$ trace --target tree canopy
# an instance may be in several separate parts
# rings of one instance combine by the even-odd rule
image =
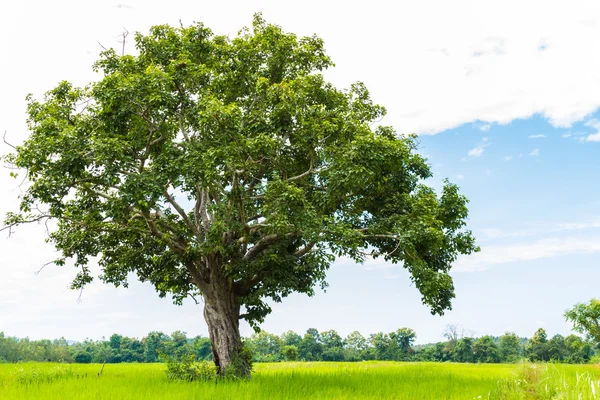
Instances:
[[[573,329],[578,332],[586,335],[591,340],[599,344],[600,344],[600,299],[592,299],[587,303],[577,303],[572,309],[565,311],[565,318],[573,323]]]
[[[367,257],[382,257],[407,269],[424,302],[437,315],[450,308],[455,289],[449,271],[457,257],[477,250],[471,231],[466,230],[467,200],[455,185],[446,181],[439,194],[424,182],[433,175],[425,158],[418,154],[417,136],[399,134],[391,127],[378,125],[386,110],[373,103],[365,86],[361,82],[341,91],[326,81],[320,72],[334,64],[324,51],[323,41],[315,36],[298,38],[256,15],[252,27],[243,29],[236,38],[216,35],[202,24],[178,28],[162,25],[134,37],[138,55],[119,55],[113,50],[104,51],[94,66],[101,79],[82,88],[63,81],[40,101],[28,96],[28,124],[31,136],[6,159],[25,171],[30,184],[21,198],[20,211],[7,215],[6,227],[48,219],[57,221],[49,239],[62,255],[55,263],[61,265],[71,258],[80,270],[72,285],[77,289],[92,281],[88,263],[96,259],[102,270],[101,281],[124,286],[131,272],[140,280],[151,282],[161,296],[171,295],[178,304],[188,295],[202,296],[217,365],[227,366],[240,347],[238,319],[242,318],[255,326],[271,311],[266,299],[278,302],[293,292],[312,294],[316,285],[326,286],[326,270],[338,256],[361,262]]]

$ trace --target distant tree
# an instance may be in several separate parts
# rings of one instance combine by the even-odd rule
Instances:
[[[340,335],[334,330],[328,330],[330,331],[321,332],[320,336],[323,350],[321,356],[323,361],[342,361],[344,358],[343,341]]]
[[[463,337],[457,341],[453,351],[452,356],[453,361],[467,363],[472,363],[474,360],[474,342],[472,338],[468,337]]]
[[[282,348],[282,354],[285,360],[288,361],[297,361],[298,359],[298,350],[296,346],[292,345],[287,345]]]
[[[393,355],[392,358],[396,360],[402,360],[406,359],[412,350],[412,345],[415,340],[417,336],[415,331],[409,328],[401,328],[393,332],[389,333],[388,335],[390,339],[392,348]]]
[[[495,342],[491,337],[486,335],[480,338],[474,343],[473,348],[474,354],[474,358],[476,362],[489,363],[496,363],[500,362],[500,357],[499,353],[498,348]]]
[[[337,348],[342,348],[343,344],[343,341],[340,335],[334,330],[329,330],[320,333],[320,340],[322,344],[324,349]]]
[[[373,349],[374,356],[378,360],[390,360],[394,358],[394,354],[395,346],[393,346],[393,343],[388,334],[381,332],[369,335],[369,341],[370,345]]]
[[[300,335],[290,330],[290,331],[285,332],[281,335],[281,339],[284,345],[289,346],[298,346],[302,338]]]
[[[592,354],[592,347],[590,343],[584,340],[580,337],[572,334],[565,338],[565,345],[567,349],[567,357],[565,358],[565,362],[570,363],[586,363],[590,361]]]
[[[539,328],[534,334],[532,338],[529,341],[526,347],[526,353],[530,361],[536,362],[537,361],[549,361],[548,346],[547,336],[546,332],[543,328]]]
[[[565,342],[565,338],[561,335],[557,334],[550,339],[547,343],[547,347],[548,359],[554,361],[558,362],[562,362],[568,355],[568,350]]]
[[[516,334],[506,332],[499,340],[498,347],[500,355],[502,362],[508,362],[510,363],[518,361],[521,356],[521,340]]]
[[[347,336],[344,340],[345,358],[348,361],[357,361],[362,360],[368,358],[368,357],[365,353],[368,347],[367,341],[363,335],[359,331],[354,331]]]
[[[98,363],[102,363],[106,362],[109,363],[114,363],[114,356],[116,352],[113,348],[111,348],[108,342],[102,342],[97,345],[95,350],[93,354],[93,358],[92,362]]]
[[[74,358],[74,359],[76,363],[91,363],[92,359],[92,357],[89,353],[85,352],[78,352]]]
[[[578,303],[571,309],[565,312],[565,318],[573,324],[573,329],[577,332],[581,333],[587,336],[589,340],[593,341],[596,344],[600,344],[600,299],[592,299],[587,303]]]
[[[182,331],[177,330],[170,334],[170,340],[166,345],[168,353],[172,356],[176,358],[180,358],[189,354],[191,350],[188,343],[187,333]]]
[[[450,309],[455,292],[450,270],[459,255],[477,251],[471,231],[464,230],[468,214],[467,200],[453,183],[444,182],[440,194],[424,183],[433,175],[426,159],[418,154],[416,137],[397,134],[393,128],[377,124],[386,111],[374,103],[361,82],[341,91],[325,80],[321,72],[334,64],[324,51],[323,41],[314,36],[300,38],[256,16],[251,29],[243,29],[237,37],[217,36],[201,23],[190,27],[154,26],[147,35],[135,35],[136,55],[120,55],[113,50],[103,51],[94,68],[101,80],[79,89],[65,80],[38,101],[28,97],[29,138],[5,160],[25,172],[28,182],[18,212],[6,215],[5,230],[28,222],[56,220],[56,228],[48,239],[62,253],[56,264],[63,265],[71,258],[80,270],[71,287],[80,288],[92,281],[88,262],[98,259],[104,282],[123,286],[134,272],[140,280],[152,283],[161,296],[172,295],[177,304],[190,295],[204,298],[204,314],[213,346],[213,358],[222,374],[235,358],[239,375],[250,376],[249,365],[239,361],[244,355],[239,328],[240,318],[257,327],[271,311],[267,298],[277,302],[295,291],[312,295],[316,286],[325,286],[326,272],[336,258],[344,256],[363,263],[366,253],[406,267],[423,301],[435,315]]]
[[[451,360],[451,354],[446,351],[446,347],[444,343],[437,342],[433,345],[426,348],[425,359],[429,361],[447,361]]]
[[[458,341],[464,337],[467,331],[462,327],[458,325],[452,324],[447,324],[442,335],[446,340],[444,352],[448,353],[453,360],[455,357],[454,352]]]
[[[109,338],[110,346],[110,347],[118,351],[120,350],[121,346],[121,341],[123,336],[115,333],[116,334],[111,335],[110,340]]]
[[[322,346],[319,332],[313,328],[309,328],[306,333],[303,337],[298,346],[298,350],[300,359],[308,361],[317,361],[321,359],[323,348]]]
[[[265,330],[255,333],[249,338],[246,341],[247,346],[253,354],[255,361],[263,362],[280,361],[282,356],[281,353],[282,343],[280,338],[276,335],[266,332]]]
[[[198,336],[193,339],[192,347],[197,359],[200,360],[212,360],[211,342],[209,338],[201,336]]]
[[[159,361],[159,357],[160,353],[164,353],[166,350],[166,345],[169,340],[168,336],[162,332],[153,331],[143,338],[142,342],[144,358],[146,362],[151,362],[151,363]]]

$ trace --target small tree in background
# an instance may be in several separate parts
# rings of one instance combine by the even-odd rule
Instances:
[[[288,361],[297,361],[298,359],[298,350],[296,346],[292,345],[287,345],[282,348],[282,354],[285,360]]]

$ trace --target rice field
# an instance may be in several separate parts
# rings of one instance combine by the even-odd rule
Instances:
[[[538,365],[423,363],[359,362],[355,363],[277,363],[256,365],[253,379],[249,381],[227,381],[192,383],[168,381],[165,376],[165,366],[161,364],[107,364],[101,376],[97,376],[102,366],[97,364],[77,365],[43,363],[0,364],[0,400],[42,399],[46,400],[63,399],[174,399],[237,399],[409,399],[413,400],[426,399],[600,399],[600,367],[592,365]]]

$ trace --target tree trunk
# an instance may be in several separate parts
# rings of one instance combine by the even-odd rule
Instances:
[[[210,288],[203,293],[205,303],[204,310],[204,316],[207,323],[212,347],[213,358],[220,375],[231,374],[237,377],[247,378],[251,376],[250,363],[242,352],[243,346],[239,330],[239,323],[240,307],[231,287],[225,279],[211,279]]]

